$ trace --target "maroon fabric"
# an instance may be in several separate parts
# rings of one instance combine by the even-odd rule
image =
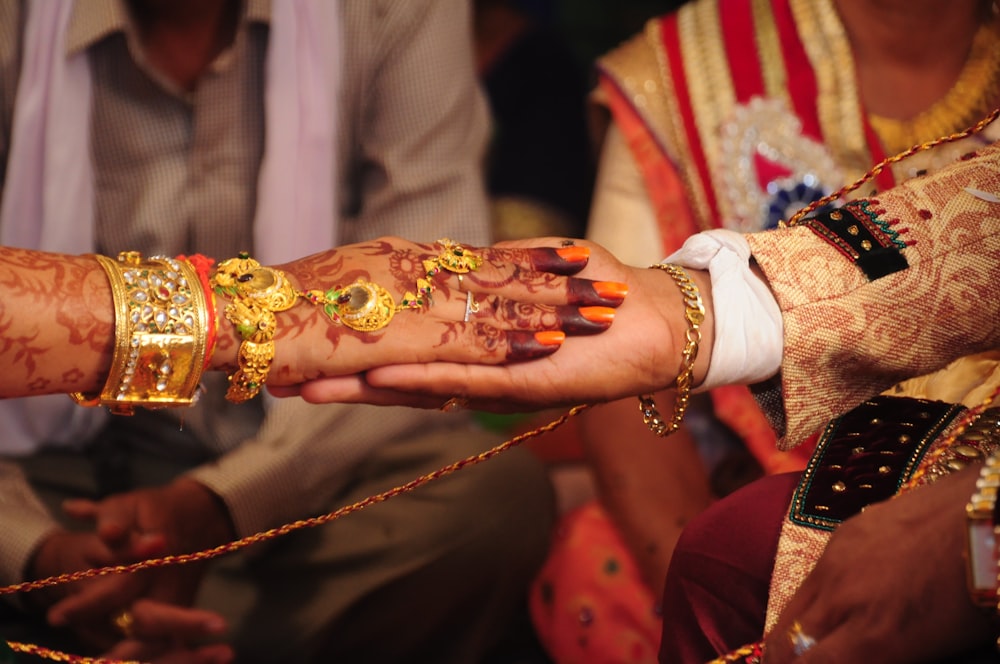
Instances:
[[[770,579],[782,524],[801,473],[785,473],[762,478],[719,501],[685,526],[672,558],[666,581],[663,604],[663,629],[660,653],[661,664],[701,664],[761,638],[763,632]]]

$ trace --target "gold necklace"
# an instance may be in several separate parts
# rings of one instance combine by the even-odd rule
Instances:
[[[995,22],[980,28],[975,35],[968,58],[956,82],[947,93],[930,107],[915,117],[907,120],[899,120],[871,114],[868,119],[880,140],[886,154],[895,154],[919,143],[948,134],[968,125],[987,114],[1000,99],[1000,29]]]

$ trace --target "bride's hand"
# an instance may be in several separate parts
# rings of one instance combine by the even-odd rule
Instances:
[[[268,380],[270,386],[290,385],[317,378],[353,374],[388,364],[436,362],[502,364],[546,356],[557,351],[566,335],[594,334],[607,329],[625,295],[624,285],[571,277],[586,266],[590,249],[582,246],[474,248],[445,243],[416,243],[396,238],[382,238],[375,241],[332,249],[277,267],[297,293],[313,292],[309,298],[299,296],[292,307],[276,313],[275,356]],[[221,310],[235,298],[219,298],[220,339],[213,362],[214,368],[232,368],[241,339]],[[243,277],[234,274],[233,284]]]

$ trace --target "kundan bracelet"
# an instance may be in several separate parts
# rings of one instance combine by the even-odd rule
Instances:
[[[653,394],[638,396],[640,408],[644,422],[655,435],[665,437],[676,431],[679,427],[689,403],[693,372],[701,338],[700,326],[705,319],[705,309],[697,286],[684,269],[677,265],[660,263],[649,267],[666,271],[680,288],[685,308],[685,318],[687,322],[686,342],[682,354],[680,371],[676,380],[677,393],[673,412],[669,421],[664,421],[657,409]]]
[[[206,297],[195,268],[186,261],[163,257],[143,258],[139,252],[121,252],[116,261],[104,256],[95,256],[109,278],[115,311],[115,344],[109,375],[100,393],[89,395],[75,393],[70,395],[77,403],[87,406],[107,406],[113,414],[131,415],[136,407],[156,408],[189,406],[195,401],[208,350],[208,314]]]

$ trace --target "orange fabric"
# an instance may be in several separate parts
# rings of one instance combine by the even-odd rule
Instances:
[[[656,609],[658,601],[640,577],[638,569],[611,519],[597,502],[591,502],[564,516],[553,540],[550,555],[534,583],[530,594],[530,611],[540,641],[557,664],[640,664],[656,662],[662,624]]]

